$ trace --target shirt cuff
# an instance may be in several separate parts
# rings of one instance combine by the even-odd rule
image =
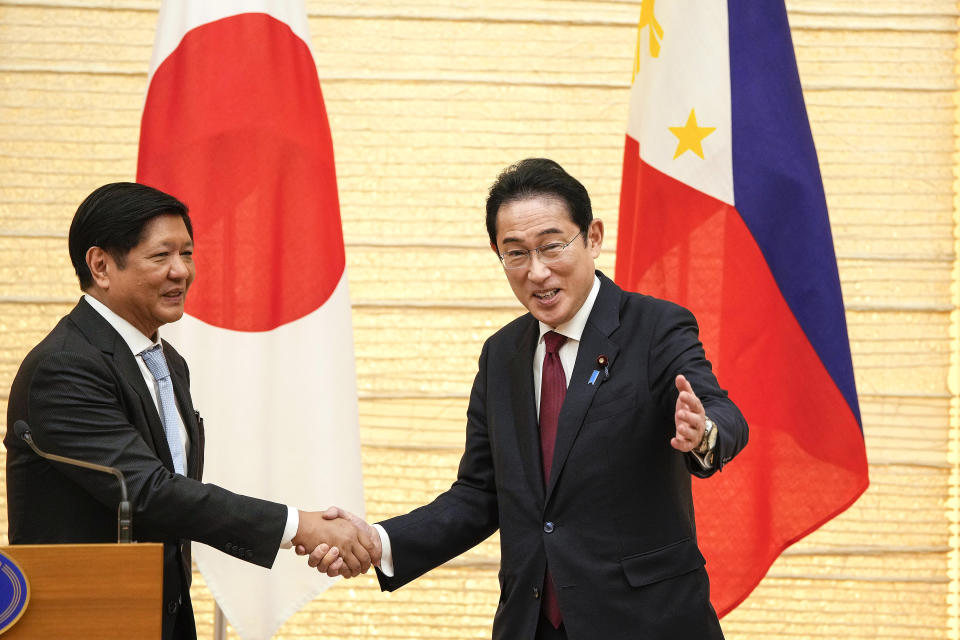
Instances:
[[[387,577],[394,577],[394,565],[392,555],[392,551],[389,536],[380,524],[375,524],[372,525],[377,531],[380,538],[381,546],[381,559],[379,567],[380,571]]]
[[[695,451],[690,451],[699,464],[703,470],[708,470],[712,469],[713,465],[714,453],[713,451],[708,452],[706,455],[702,455]]]
[[[299,513],[297,509],[287,505],[287,518],[280,545],[280,549],[288,549],[292,547],[292,541],[299,527]]]

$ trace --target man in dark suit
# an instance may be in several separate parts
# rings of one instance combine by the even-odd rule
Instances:
[[[368,569],[373,543],[348,522],[324,520],[319,513],[303,512],[281,504],[236,494],[202,481],[204,437],[203,423],[191,400],[187,362],[158,334],[159,326],[182,317],[186,294],[194,278],[192,229],[186,207],[172,196],[136,183],[114,183],[97,189],[80,205],[69,231],[70,256],[85,295],[76,306],[24,360],[12,385],[8,409],[6,477],[9,538],[11,544],[116,542],[118,487],[112,476],[48,461],[36,455],[13,431],[15,421],[26,420],[39,447],[47,452],[118,468],[126,478],[133,515],[133,539],[164,544],[162,624],[164,640],[196,638],[189,588],[192,574],[190,540],[199,541],[269,569],[282,545],[297,544],[336,546],[335,570],[351,576]]]
[[[394,590],[469,549],[500,528],[501,556],[501,596],[492,627],[494,639],[651,640],[721,639],[723,635],[710,601],[708,576],[697,544],[690,476],[707,477],[722,469],[748,441],[745,419],[717,383],[700,342],[695,318],[679,305],[622,290],[593,267],[603,242],[603,222],[593,218],[585,187],[549,159],[527,159],[507,169],[492,186],[487,203],[487,225],[491,247],[501,260],[513,292],[529,312],[501,329],[484,344],[469,404],[465,449],[454,485],[430,504],[377,525],[383,547],[378,576],[383,590]],[[329,570],[323,547],[311,554],[310,565]]]

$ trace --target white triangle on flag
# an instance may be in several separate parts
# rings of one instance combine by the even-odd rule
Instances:
[[[729,204],[733,205],[732,145],[727,5],[725,0],[698,0],[694,11],[690,4],[664,1],[653,3],[641,20],[638,44],[638,71],[631,89],[627,134],[639,143],[640,157],[650,166],[704,193]],[[692,151],[686,151],[676,158],[679,140],[670,127],[683,127],[688,121],[691,110],[695,111],[697,125],[715,129],[702,140],[703,159]],[[651,29],[655,44],[649,45]],[[657,27],[662,30],[662,37],[658,35]]]

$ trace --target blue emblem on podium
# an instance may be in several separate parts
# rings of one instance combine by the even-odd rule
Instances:
[[[25,611],[29,602],[29,587],[26,576],[18,565],[8,556],[0,552],[0,633],[5,632],[17,622]]]

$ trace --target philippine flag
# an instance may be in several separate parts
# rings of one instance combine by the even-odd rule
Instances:
[[[197,278],[188,297],[185,318],[163,332],[191,364],[191,387],[195,404],[204,416],[206,429],[205,479],[236,491],[310,510],[337,504],[358,514],[364,512],[351,315],[332,143],[302,1],[166,0],[161,8],[141,130],[137,180],[175,195],[189,206],[195,232]],[[243,562],[217,550],[195,545],[195,558],[222,610],[242,638],[269,638],[287,618],[333,582],[310,568],[293,551],[281,550],[271,572]]]
[[[720,381],[744,413],[751,427],[748,447],[721,473],[694,485],[698,535],[711,579],[713,605],[722,616],[748,596],[781,551],[850,506],[868,486],[867,463],[836,261],[818,163],[805,108],[783,0],[643,0],[641,12],[624,159],[615,279],[625,288],[669,299],[691,308],[700,322],[702,340]]]

